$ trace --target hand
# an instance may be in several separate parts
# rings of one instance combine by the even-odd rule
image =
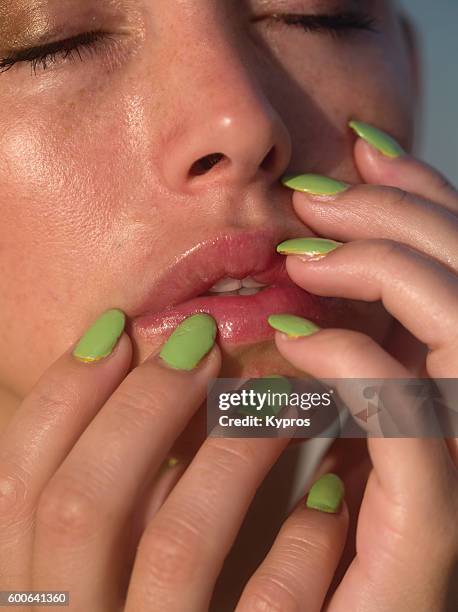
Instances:
[[[299,369],[317,378],[409,378],[421,374],[437,378],[458,378],[458,193],[435,169],[408,155],[388,158],[360,138],[355,145],[356,164],[365,184],[353,186],[332,196],[316,196],[298,191],[292,196],[298,216],[317,234],[346,243],[317,258],[306,254],[287,256],[287,268],[292,280],[314,294],[369,301],[380,300],[397,321],[395,336],[384,349],[366,335],[354,331],[331,329],[317,331],[311,326],[311,336],[293,339],[282,333],[276,333],[277,347],[283,356]],[[356,555],[326,609],[330,612],[412,610],[429,612],[455,609],[458,598],[456,577],[458,570],[458,476],[458,439],[395,439],[369,438],[368,447],[372,468],[359,514],[356,535]]]
[[[120,311],[108,311],[79,345],[70,349],[50,367],[23,402],[0,439],[0,586],[2,590],[69,590],[71,612],[147,612],[200,612],[207,609],[218,575],[258,486],[287,444],[289,439],[207,439],[181,478],[169,478],[167,497],[160,507],[150,501],[158,493],[154,481],[172,444],[205,399],[208,381],[219,373],[220,351],[214,345],[214,321],[204,315],[211,331],[190,326],[194,316],[186,320],[175,338],[175,345],[169,340],[159,355],[155,354],[129,372],[132,344],[123,330]],[[269,558],[247,587],[245,601],[268,601],[279,610],[286,596],[291,601],[302,596],[304,581],[300,568],[289,568],[297,586],[292,595],[280,590],[274,578],[289,566],[285,551],[296,548],[303,536],[302,524],[310,511],[302,504],[286,522]],[[313,572],[307,577],[317,605],[323,598],[343,546],[348,515],[345,506],[328,529],[318,529],[323,519],[314,512],[308,521],[316,527],[306,538],[313,550],[331,550],[314,562]],[[107,318],[114,317],[107,337],[100,345],[100,326],[107,333]],[[241,601],[240,610],[253,609]],[[96,358],[103,357],[90,363],[79,360]],[[21,609],[45,610],[24,605]]]

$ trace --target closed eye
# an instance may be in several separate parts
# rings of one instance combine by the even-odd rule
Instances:
[[[312,15],[292,14],[275,14],[271,17],[276,21],[280,21],[289,26],[294,26],[302,28],[305,32],[327,32],[338,36],[343,35],[352,30],[364,30],[376,33],[379,31],[376,27],[376,20],[368,14],[357,12],[345,12],[337,14],[321,14]]]
[[[30,63],[34,73],[40,68],[45,70],[60,59],[78,59],[82,61],[84,52],[95,52],[99,44],[103,39],[107,39],[109,35],[103,32],[88,32],[63,40],[49,43],[12,52],[9,56],[0,59],[0,73],[10,70],[15,64],[22,63]]]

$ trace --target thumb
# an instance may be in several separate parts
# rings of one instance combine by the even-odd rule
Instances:
[[[359,172],[364,182],[398,188],[444,205],[447,208],[455,212],[458,210],[458,193],[448,180],[437,170],[426,163],[405,152],[396,140],[386,133],[371,125],[357,121],[352,121],[348,124],[358,137],[355,144],[354,157]]]

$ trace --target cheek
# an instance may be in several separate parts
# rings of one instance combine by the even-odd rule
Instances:
[[[294,35],[295,47],[290,36],[287,42],[277,45],[276,59],[284,68],[281,84],[277,83],[273,96],[287,121],[290,132],[294,137],[293,147],[295,160],[300,160],[298,170],[303,172],[305,163],[307,171],[343,176],[350,180],[358,178],[353,163],[352,145],[353,141],[347,128],[348,121],[354,118],[374,124],[391,132],[407,149],[411,146],[413,130],[413,88],[407,54],[398,32],[394,30],[388,35],[363,34],[365,43],[354,40],[333,40],[326,37],[305,37],[298,34]],[[266,87],[269,78],[266,73]]]
[[[128,223],[122,223],[123,215],[122,203],[127,202],[132,194],[132,185],[146,185],[132,163],[131,147],[134,136],[126,118],[130,116],[123,105],[116,111],[88,99],[59,104],[42,97],[34,105],[23,103],[15,106],[13,112],[0,120],[0,192],[2,196],[2,222],[0,226],[0,269],[5,289],[0,296],[0,319],[9,323],[0,335],[0,380],[12,380],[17,388],[22,388],[75,340],[89,318],[105,305],[98,302],[113,291],[113,278],[118,276],[122,263],[118,254],[129,230]]]
[[[120,279],[129,278],[149,261],[154,250],[157,268],[168,260],[159,247],[179,248],[177,213],[171,212],[170,197],[162,197],[157,172],[151,164],[162,119],[157,113],[144,114],[149,105],[141,96],[114,91],[92,92],[88,89],[57,99],[50,95],[21,97],[19,102],[0,92],[0,104],[13,110],[0,118],[0,191],[2,195],[2,222],[0,226],[0,269],[6,290],[0,296],[0,319],[9,323],[0,332],[0,380],[10,381],[18,390],[25,390],[51,362],[59,356],[102,309],[125,303],[128,288],[121,286]],[[396,72],[392,55],[384,49],[375,49],[365,56],[351,50],[337,55],[317,48],[304,69],[303,50],[292,54],[291,47],[284,54],[290,63],[285,65],[288,81],[278,86],[282,77],[276,71],[275,89],[270,98],[292,134],[305,134],[304,138],[295,140],[294,159],[305,161],[307,171],[330,172],[342,167],[348,180],[352,180],[353,165],[350,140],[345,133],[345,120],[356,114],[358,119],[389,125],[402,142],[408,137],[408,95],[402,67]],[[253,358],[249,355],[231,360],[237,367]],[[266,365],[267,371],[274,366],[271,354]],[[132,81],[125,86],[133,89]]]

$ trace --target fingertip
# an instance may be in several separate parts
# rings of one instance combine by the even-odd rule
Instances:
[[[116,355],[118,359],[130,364],[133,354],[133,344],[131,339],[129,335],[124,331],[121,335],[117,343],[114,348],[112,355]]]
[[[343,480],[336,474],[332,473],[328,473],[321,476],[318,480],[314,482],[307,495],[306,502],[307,508],[331,514],[339,514],[342,508],[345,491]]]
[[[112,345],[98,355],[90,354],[85,354],[77,350],[78,344],[73,344],[66,352],[65,358],[71,361],[75,365],[82,367],[91,367],[104,366],[110,364],[115,364],[119,367],[125,369],[129,366],[132,360],[133,352],[132,340],[124,330],[115,341],[114,339]]]
[[[159,367],[186,377],[209,378],[215,378],[221,368],[222,360],[221,350],[216,343],[205,354],[198,359],[193,359],[193,362],[184,364],[182,363],[171,362],[163,358],[160,353],[156,353],[151,357]]]
[[[360,138],[355,142],[354,157],[357,169],[364,183],[396,188],[439,203],[455,212],[458,205],[458,193],[456,187],[440,171],[424,161],[411,154],[407,153],[391,158],[379,152],[371,145]]]
[[[353,120],[348,123],[349,127],[359,138],[361,140],[368,144],[379,154],[388,159],[396,159],[403,156],[405,154],[405,150],[395,138],[386,132],[372,125],[362,122]]]
[[[213,373],[213,376],[217,374],[221,368],[222,362],[222,353],[219,346],[215,341],[215,343],[209,352],[203,360],[200,365],[200,367],[207,369]]]
[[[355,141],[354,152],[354,156],[357,168],[364,182],[372,184],[389,184],[390,182],[397,182],[400,164],[411,158],[406,154],[395,157],[390,157],[382,153],[369,143],[360,138]]]
[[[185,319],[174,329],[172,333],[167,339],[160,350],[158,357],[161,366],[165,364],[173,369],[185,371],[191,371],[196,369],[210,352],[215,344],[217,333],[217,323],[211,316],[206,313],[195,313]]]

